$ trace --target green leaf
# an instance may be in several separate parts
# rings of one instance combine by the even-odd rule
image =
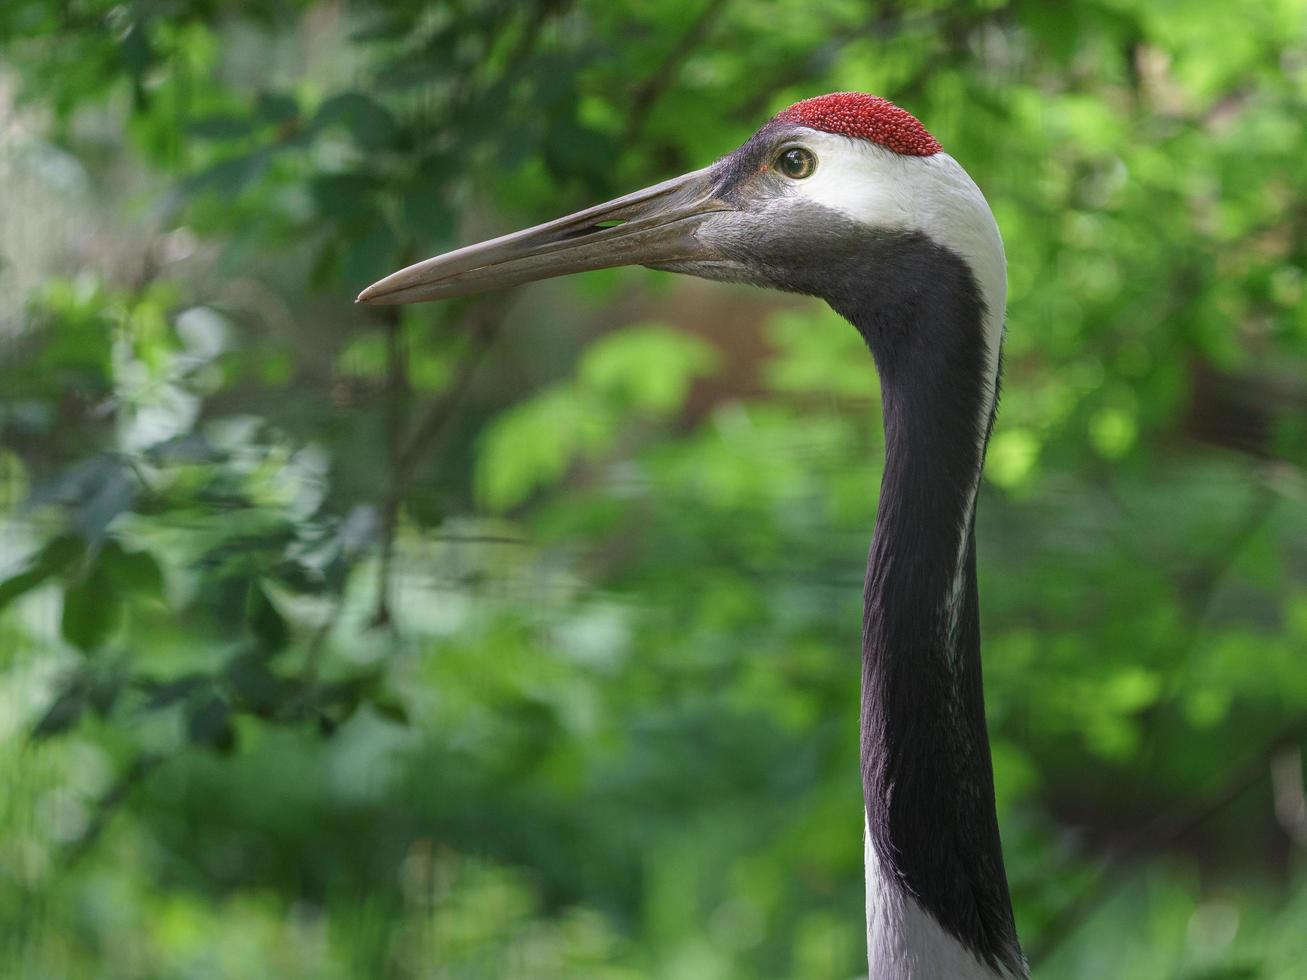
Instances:
[[[250,135],[254,130],[253,120],[249,117],[223,114],[203,117],[190,123],[186,128],[190,134],[201,139],[224,140],[243,138]]]
[[[117,624],[122,606],[113,588],[98,571],[99,563],[92,572],[66,588],[61,619],[61,631],[65,639],[85,652],[92,652],[102,644]]]
[[[130,26],[122,35],[119,44],[119,51],[122,62],[132,75],[139,78],[149,68],[155,57],[153,47],[147,31],[147,22],[142,18]]]
[[[77,525],[88,542],[95,544],[101,540],[112,522],[121,515],[131,510],[136,501],[136,481],[130,476],[127,468],[116,461],[103,457],[96,462],[103,462],[92,471],[99,479],[89,487],[90,493],[76,504],[74,513]]]
[[[146,551],[126,552],[116,540],[107,540],[101,547],[80,578],[70,582],[65,589],[61,627],[62,633],[68,641],[86,652],[90,652],[102,645],[119,622],[125,594],[134,593],[160,597],[162,592],[162,575],[153,557]]]
[[[326,217],[348,223],[366,224],[376,219],[377,211],[375,196],[378,189],[378,181],[370,175],[358,173],[318,174],[310,181],[310,190],[319,213]]]
[[[213,695],[197,706],[189,716],[187,728],[189,738],[193,743],[223,751],[227,751],[234,747],[234,730],[231,724],[231,710],[228,702],[218,695]]]
[[[163,578],[159,565],[151,554],[144,550],[128,552],[118,548],[115,543],[116,553],[105,573],[124,590],[149,595],[160,596],[163,589]]]
[[[159,709],[167,707],[187,698],[204,686],[212,682],[206,674],[190,673],[165,682],[146,682],[145,687],[149,695],[147,705],[151,709]]]
[[[289,632],[286,622],[269,597],[260,582],[256,580],[250,584],[246,609],[246,623],[262,651],[270,653],[282,649],[286,644]]]
[[[404,704],[396,697],[392,695],[381,695],[371,699],[370,703],[373,709],[379,716],[400,726],[408,726],[410,722],[408,711]]]
[[[638,410],[659,415],[667,415],[682,408],[693,378],[709,374],[716,360],[716,351],[701,339],[663,325],[648,324],[630,327],[608,334],[589,346],[582,357],[578,373],[579,384],[584,388],[608,395]]]
[[[51,575],[51,570],[34,567],[14,575],[0,583],[0,610],[14,600],[44,583]]]
[[[318,110],[312,123],[313,128],[325,128],[335,125],[343,125],[352,135],[358,146],[364,150],[377,150],[391,143],[397,135],[398,127],[390,112],[378,102],[362,92],[352,91],[339,94],[325,101]]]
[[[85,547],[81,539],[75,536],[68,535],[53,539],[41,550],[27,569],[0,583],[0,610],[22,595],[40,586],[54,575],[62,572],[84,553]]]
[[[345,282],[351,289],[359,288],[380,278],[393,268],[396,261],[396,239],[387,223],[379,218],[351,238],[342,258],[341,269]]]
[[[184,189],[193,194],[212,193],[222,198],[234,198],[264,173],[270,161],[270,155],[266,149],[259,149],[252,152],[231,157],[214,164],[183,182]]]
[[[0,609],[4,609],[10,602],[45,583],[49,578],[64,571],[86,551],[85,542],[73,534],[64,534],[47,543],[25,570],[0,582]]]
[[[266,717],[276,713],[292,692],[292,686],[287,680],[269,669],[266,656],[261,652],[242,654],[232,659],[226,669],[225,674],[233,689],[239,696],[239,702],[245,709]]]
[[[46,738],[60,733],[74,726],[84,713],[89,703],[88,690],[83,677],[78,674],[57,696],[45,713],[32,730],[32,737],[39,739]]]
[[[602,405],[581,397],[569,387],[555,387],[505,412],[489,427],[478,458],[476,480],[479,499],[492,510],[505,510],[523,502],[537,489],[558,482],[577,459],[595,453],[610,443],[615,428],[613,416]]]
[[[445,189],[441,182],[432,175],[424,173],[405,189],[402,199],[402,218],[404,226],[423,241],[444,241],[454,229],[455,216],[445,199]]]
[[[294,98],[283,93],[265,91],[260,93],[255,108],[255,115],[262,123],[281,124],[295,118],[299,112],[299,106]]]

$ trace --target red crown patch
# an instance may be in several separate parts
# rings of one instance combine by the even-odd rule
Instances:
[[[839,135],[867,139],[901,155],[928,156],[940,152],[943,148],[913,115],[886,99],[862,93],[846,92],[830,94],[801,101],[778,113],[775,119]]]

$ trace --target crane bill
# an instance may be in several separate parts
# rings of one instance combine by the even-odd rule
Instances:
[[[379,305],[404,304],[473,294],[574,273],[633,264],[664,264],[712,258],[711,249],[694,234],[705,217],[735,208],[714,194],[713,168],[705,168],[550,222],[424,260],[393,273],[361,291],[356,302]]]

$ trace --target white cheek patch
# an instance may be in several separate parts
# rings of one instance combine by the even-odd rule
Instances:
[[[984,377],[994,386],[1006,304],[1006,265],[1002,241],[991,211],[982,193],[963,168],[943,151],[929,156],[903,156],[866,140],[806,129],[800,141],[814,152],[819,163],[811,177],[790,182],[791,194],[821,205],[869,227],[897,231],[918,231],[962,256],[974,273],[987,309],[985,331],[989,358]],[[987,420],[993,397],[992,391],[983,422]]]
[[[811,130],[801,140],[818,156],[816,170],[807,178],[790,182],[793,194],[842,213],[852,220],[877,228],[910,228],[912,208],[909,199],[911,186],[904,186],[906,162],[919,163],[926,158],[906,159],[864,140]]]

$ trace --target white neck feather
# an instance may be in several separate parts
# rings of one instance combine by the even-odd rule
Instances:
[[[866,882],[866,909],[869,980],[1025,980],[1026,975],[996,970],[984,963],[949,933],[895,881],[884,873],[869,832],[864,826],[864,851]]]

